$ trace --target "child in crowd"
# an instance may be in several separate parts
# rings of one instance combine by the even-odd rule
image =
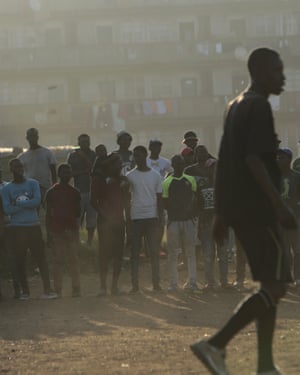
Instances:
[[[62,282],[64,265],[65,261],[69,269],[72,282],[72,297],[80,297],[80,277],[78,251],[79,233],[78,219],[80,216],[80,192],[69,184],[72,177],[72,170],[69,164],[61,164],[58,169],[59,182],[49,189],[46,196],[46,223],[48,231],[51,233],[53,240],[53,267],[54,287],[57,294],[61,297],[62,289]]]

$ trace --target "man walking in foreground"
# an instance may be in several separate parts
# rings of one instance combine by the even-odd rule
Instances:
[[[257,375],[278,375],[282,374],[273,362],[272,343],[275,326],[277,305],[286,292],[286,283],[291,281],[288,256],[282,240],[282,228],[293,230],[296,226],[296,220],[279,194],[280,174],[276,161],[278,141],[274,128],[272,113],[268,98],[270,94],[279,95],[283,90],[284,83],[283,64],[278,53],[267,48],[259,48],[252,52],[248,60],[248,68],[251,79],[250,87],[230,103],[226,112],[223,135],[220,148],[216,180],[216,212],[214,224],[214,236],[217,243],[222,244],[226,236],[228,225],[232,227],[247,255],[253,279],[260,282],[260,289],[243,301],[223,328],[206,341],[199,341],[190,346],[192,351],[213,375],[229,375],[225,365],[225,349],[230,340],[249,323],[256,321],[257,325],[258,351],[258,364]]]

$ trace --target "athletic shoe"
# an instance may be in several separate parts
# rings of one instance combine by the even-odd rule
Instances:
[[[296,279],[298,280],[295,280],[295,286],[300,287],[300,279]]]
[[[257,375],[282,375],[282,373],[278,370],[280,369],[276,368],[274,369],[269,371],[261,372],[257,372]]]
[[[186,291],[193,292],[200,292],[200,290],[198,286],[195,282],[187,282],[183,285],[183,289]]]
[[[22,301],[26,301],[30,299],[30,298],[29,294],[22,294],[17,298]]]
[[[58,297],[57,293],[53,292],[48,292],[50,293],[44,293],[41,297],[41,299],[48,300],[55,299],[59,298]]]
[[[226,368],[225,361],[225,351],[217,348],[205,341],[200,341],[191,345],[190,347],[195,356],[205,365],[212,375],[229,375],[229,374]]]

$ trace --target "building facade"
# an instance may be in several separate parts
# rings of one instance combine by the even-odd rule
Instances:
[[[39,128],[45,144],[59,145],[75,143],[78,133],[90,133],[94,144],[105,143],[112,149],[115,144],[115,133],[124,128],[133,134],[135,144],[147,142],[150,138],[157,137],[162,138],[167,155],[176,152],[181,148],[180,141],[185,130],[195,130],[203,142],[215,153],[222,129],[222,117],[226,103],[248,85],[248,76],[245,65],[249,51],[258,46],[271,46],[282,54],[286,67],[286,92],[280,97],[270,98],[274,110],[282,144],[296,150],[300,134],[299,114],[300,110],[300,2],[292,0],[75,0],[0,0],[0,136],[2,146],[24,145],[24,136],[26,129],[33,126]]]

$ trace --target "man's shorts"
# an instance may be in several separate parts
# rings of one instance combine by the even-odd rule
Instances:
[[[262,282],[275,281],[292,282],[289,257],[287,248],[284,244],[283,235],[283,230],[278,223],[263,225],[259,223],[240,222],[233,225],[233,229],[245,252],[248,260],[253,279],[253,280]]]

